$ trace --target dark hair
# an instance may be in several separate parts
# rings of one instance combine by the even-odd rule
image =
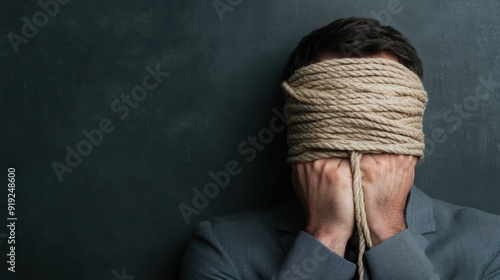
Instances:
[[[351,17],[336,20],[326,26],[315,30],[303,38],[291,54],[287,63],[283,71],[283,77],[286,81],[297,69],[320,61],[321,57],[326,54],[330,54],[337,55],[341,57],[362,57],[377,54],[383,52],[387,52],[397,58],[399,62],[412,71],[422,79],[423,77],[423,71],[421,61],[416,51],[405,36],[391,26],[382,26],[377,20],[366,18],[360,18]]]

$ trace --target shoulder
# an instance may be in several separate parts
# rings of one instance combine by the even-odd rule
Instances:
[[[217,251],[217,255],[223,256],[233,264],[236,271],[250,273],[247,269],[248,262],[252,262],[254,266],[262,269],[261,273],[269,273],[269,269],[273,267],[278,266],[284,257],[284,253],[281,244],[281,233],[277,228],[284,215],[290,215],[293,211],[291,208],[290,201],[286,201],[271,208],[262,210],[233,215],[222,216],[203,221],[196,226],[193,239],[199,241],[191,246],[198,246],[202,243],[209,250]]]
[[[236,236],[240,236],[252,235],[252,233],[259,231],[269,231],[270,228],[274,228],[276,221],[276,217],[274,209],[267,209],[265,210],[255,211],[231,215],[217,217],[202,221],[196,226],[195,231],[202,233],[208,233],[215,235],[221,240],[230,239]]]
[[[436,222],[436,233],[434,241],[435,248],[440,248],[443,254],[449,259],[452,255],[454,262],[464,265],[479,264],[485,268],[493,259],[497,257],[500,251],[500,216],[484,212],[476,209],[454,205],[449,203],[434,199],[434,214]]]
[[[424,226],[428,229],[432,229],[438,232],[448,233],[452,231],[459,230],[461,235],[466,235],[466,233],[476,233],[483,232],[485,233],[500,234],[500,215],[491,214],[477,209],[452,204],[429,196],[418,188],[414,187],[411,192],[409,204],[407,208],[410,209],[408,213],[411,217],[415,225],[420,226]]]
[[[500,250],[500,216],[492,214],[476,209],[456,205],[433,198],[416,189],[413,204],[413,220],[426,230],[416,230],[424,236],[427,241],[426,252],[432,262],[438,266],[443,275],[447,275],[447,279],[456,279],[457,271],[461,271],[463,279],[481,279],[499,254]],[[410,203],[412,198],[410,195]]]
[[[464,233],[485,234],[494,234],[494,236],[500,236],[500,216],[488,213],[477,209],[455,205],[437,199],[433,199],[435,217],[436,219],[436,226],[437,230],[442,230],[446,229],[453,230],[460,230]]]
[[[241,245],[253,243],[258,243],[275,242],[279,235],[276,228],[283,216],[289,216],[290,213],[297,210],[294,199],[288,199],[270,208],[243,213],[212,218],[201,222],[195,227],[195,235],[211,236],[217,240],[221,245],[228,245],[235,244],[236,241]]]
[[[282,214],[287,212],[287,203],[282,203],[272,208],[233,215],[218,217],[203,221],[196,225],[192,237],[188,243],[183,257],[182,274],[186,277],[192,277],[202,275],[211,279],[220,279],[229,277],[233,279],[258,279],[258,274],[266,275],[279,265],[283,258],[283,253],[280,246],[279,237],[276,228]],[[248,269],[250,262],[252,269]]]

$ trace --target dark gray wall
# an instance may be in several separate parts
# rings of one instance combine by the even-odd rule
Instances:
[[[281,107],[280,71],[289,53],[303,35],[340,17],[358,16],[381,17],[382,22],[395,26],[409,37],[423,58],[426,85],[430,98],[424,123],[428,146],[427,156],[418,168],[416,184],[434,197],[500,214],[500,56],[498,50],[500,38],[500,2],[492,0],[473,4],[469,1],[385,1],[306,1],[292,0],[256,1],[222,0],[218,2],[234,6],[219,15],[212,1],[92,1],[71,0],[48,18],[47,23],[34,32],[19,45],[16,53],[7,35],[11,32],[23,37],[23,16],[32,21],[33,15],[42,10],[36,0],[24,1],[2,1],[0,42],[3,127],[1,165],[3,177],[9,165],[17,169],[16,279],[112,279],[123,272],[140,279],[175,279],[182,250],[194,225],[209,217],[270,206],[291,192],[285,162],[284,132],[265,135],[275,115],[271,109]],[[193,206],[193,188],[200,190],[212,180],[208,172],[224,170],[232,160],[242,169],[216,197],[186,224],[178,208],[180,203]],[[92,145],[92,151],[58,180],[53,168],[54,161],[66,165],[67,146],[74,149],[87,138],[81,132],[96,129],[104,118],[114,130]],[[111,106],[123,94],[128,95],[156,65],[169,75],[125,116],[125,111],[113,112]],[[260,133],[274,139],[253,157],[247,139]],[[0,235],[1,276],[6,273],[6,235]],[[2,186],[0,220],[5,222],[7,190]],[[2,225],[0,234],[8,232]]]

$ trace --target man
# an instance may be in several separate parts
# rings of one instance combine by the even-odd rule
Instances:
[[[293,199],[268,210],[214,219],[202,222],[198,225],[184,256],[180,279],[271,279],[275,280],[312,279],[352,279],[357,277],[356,266],[359,239],[355,226],[352,171],[349,158],[328,158],[292,164],[292,179],[298,199]],[[360,164],[367,224],[374,246],[364,254],[364,278],[370,279],[500,279],[500,217],[472,209],[456,206],[430,198],[413,185],[415,168],[417,160],[416,155],[380,154],[363,154]],[[286,81],[298,69],[325,60],[352,57],[383,58],[399,62],[422,79],[423,74],[421,62],[415,50],[401,33],[388,26],[381,26],[377,21],[364,18],[349,18],[337,20],[303,38],[291,55],[284,71]]]

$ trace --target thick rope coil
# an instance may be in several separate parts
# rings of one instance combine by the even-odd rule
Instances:
[[[365,250],[373,247],[367,222],[364,204],[360,162],[364,153],[387,153],[409,155],[423,157],[424,147],[424,135],[422,129],[422,121],[427,101],[427,95],[419,77],[400,63],[384,58],[344,58],[327,60],[298,69],[282,86],[285,92],[285,115],[287,119],[288,129],[287,141],[289,146],[288,163],[305,162],[334,157],[350,158],[353,181],[353,194],[356,224],[359,235],[358,274],[362,280],[364,276],[363,257]]]

